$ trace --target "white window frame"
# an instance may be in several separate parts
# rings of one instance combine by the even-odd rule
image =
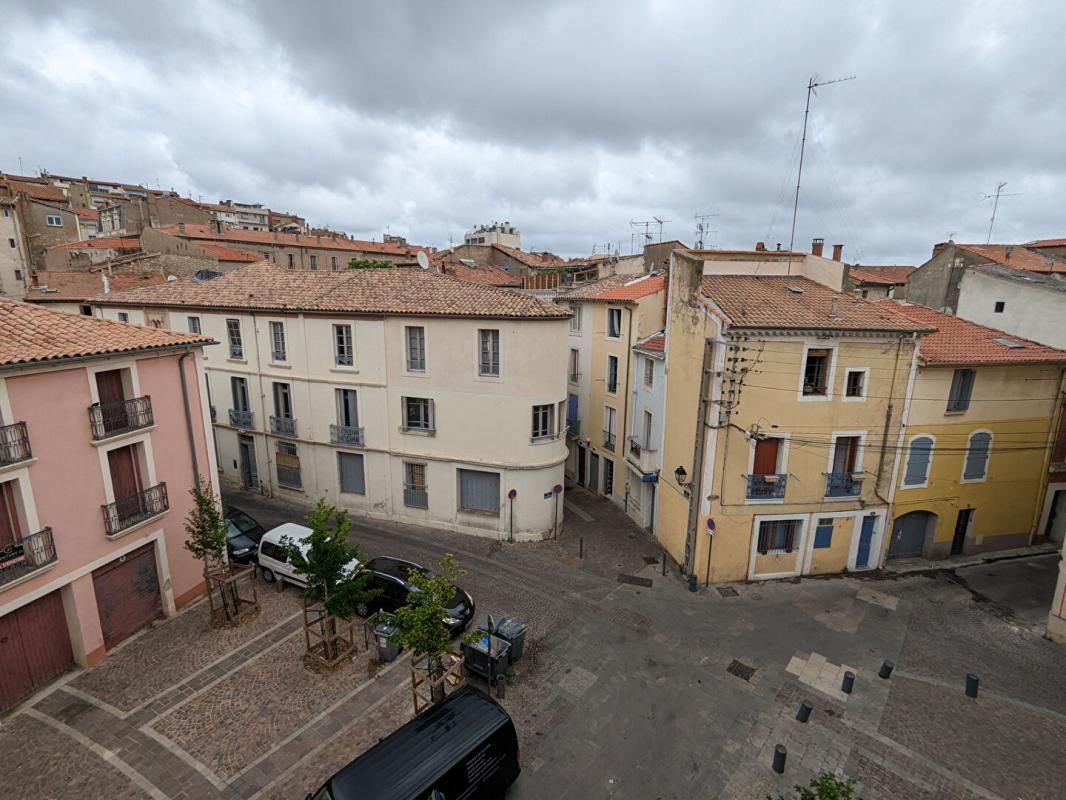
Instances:
[[[245,362],[247,359],[243,342],[243,332],[240,318],[225,318],[227,353],[227,360]],[[240,351],[240,355],[234,355],[233,350],[234,345],[230,322],[236,322],[236,328],[237,340],[236,345]]]
[[[46,215],[46,227],[64,227],[62,215],[52,215],[48,214],[50,215]]]
[[[775,474],[788,474],[788,464],[791,433],[776,431],[772,434],[768,434],[762,438],[781,440],[778,449],[776,470]],[[744,487],[745,505],[765,505],[784,504],[786,498],[756,498],[750,499],[746,497],[747,487],[746,482]],[[755,454],[757,442],[756,437],[750,437],[749,442],[748,462],[746,475],[753,475]]]
[[[621,363],[619,356],[612,354],[606,354],[606,360],[604,378],[604,387],[605,393],[611,396],[617,396],[619,393],[619,387],[621,383],[620,369]],[[612,358],[615,362],[615,384],[612,390],[610,380],[610,367]]]
[[[356,367],[355,350],[354,329],[352,324],[348,323],[332,323],[332,332],[334,356],[334,368],[344,370],[354,370]],[[351,363],[345,364],[340,363],[340,359],[342,355],[338,335],[343,330],[347,331],[347,339],[346,346],[348,350],[348,355]]]
[[[187,325],[189,332],[196,334],[202,334],[202,322],[200,317],[195,315],[191,315],[187,317]]]
[[[654,377],[655,367],[655,359],[649,356],[644,356],[644,365],[642,379],[642,386],[647,390],[653,390],[655,381]]]
[[[531,442],[551,441],[556,439],[558,435],[557,431],[558,427],[555,422],[554,418],[557,412],[557,405],[550,402],[548,403],[536,403],[531,406],[531,431],[530,436]],[[537,421],[536,416],[539,409],[547,409],[547,415],[546,423],[543,427],[543,432],[538,433]]]
[[[962,463],[960,471],[960,483],[965,484],[982,483],[987,482],[992,452],[994,444],[994,434],[992,430],[985,428],[973,430],[968,436],[966,452],[963,453]],[[973,437],[979,434],[987,434],[989,438],[988,451],[984,466],[984,472],[982,476],[978,478],[965,478],[966,464],[968,459]]]
[[[570,307],[572,315],[569,321],[569,331],[570,335],[580,335],[582,330],[582,305],[579,304],[575,305],[571,305]]]
[[[797,391],[798,401],[803,402],[824,402],[829,401],[833,398],[834,394],[838,349],[837,345],[830,345],[823,342],[805,342],[803,348],[799,371]],[[826,377],[826,390],[824,395],[812,394],[804,394],[803,390],[806,368],[806,362],[809,350],[829,350],[829,360]]]
[[[128,312],[122,311],[117,312],[118,321],[124,323],[130,323],[130,316]]]
[[[620,341],[622,338],[622,308],[609,306],[606,310],[605,327],[605,338],[614,341]],[[618,331],[617,335],[611,335],[611,322],[612,314],[617,312],[618,326]]]
[[[903,470],[899,487],[901,490],[914,489],[923,489],[928,487],[932,471],[933,461],[936,451],[936,438],[933,434],[925,433],[917,433],[908,439],[907,446],[903,454]],[[916,484],[906,484],[907,467],[913,442],[919,438],[929,438],[933,443],[930,451],[924,483]]]
[[[268,320],[268,326],[270,361],[271,364],[280,364],[284,365],[288,364],[288,349],[287,336],[284,321],[280,320]],[[278,351],[276,347],[275,331],[280,331],[282,348],[281,352],[282,358],[277,357]]]
[[[846,368],[844,376],[844,381],[842,385],[841,402],[865,402],[867,398],[869,386],[869,368]],[[849,376],[854,373],[863,373],[862,394],[858,396],[848,396],[847,391]]]
[[[403,368],[404,374],[414,376],[423,376],[428,374],[428,337],[425,325],[403,325]],[[411,368],[411,353],[409,333],[413,329],[421,329],[422,364],[421,368]]]
[[[484,379],[499,380],[502,378],[502,363],[503,359],[502,346],[502,331],[498,328],[478,328],[476,331],[476,341],[477,377]],[[482,360],[482,339],[484,334],[489,334],[491,339],[491,335],[495,333],[496,345],[496,349],[495,372],[489,371],[490,372],[483,371],[484,364]]]
[[[863,461],[866,444],[866,430],[857,430],[855,431],[832,431],[827,463],[826,474],[833,474],[833,464],[838,439],[854,437],[858,439],[855,457],[855,464],[852,473],[863,473]],[[843,501],[858,502],[862,495],[862,482],[860,482],[860,491],[858,495],[842,497],[823,497],[823,502],[832,502]],[[823,496],[826,487],[822,486]],[[865,478],[864,474],[863,483]]]
[[[809,526],[810,514],[786,514],[754,515],[752,521],[752,527],[749,539],[749,559],[748,578],[761,580],[791,577],[801,573],[807,548],[807,530]],[[786,521],[795,519],[799,522],[793,554],[796,556],[794,569],[788,571],[776,573],[755,573],[755,567],[759,556],[758,547],[759,530],[762,522]],[[816,516],[828,516],[823,513]],[[773,555],[769,552],[765,555]]]

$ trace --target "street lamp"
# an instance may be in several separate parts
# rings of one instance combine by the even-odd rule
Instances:
[[[675,470],[674,474],[677,485],[685,485],[687,480],[687,472],[683,466],[678,466]]]

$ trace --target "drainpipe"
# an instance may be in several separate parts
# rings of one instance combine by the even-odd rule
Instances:
[[[199,472],[197,455],[190,406],[186,374],[184,368],[184,361],[192,353],[188,349],[180,355],[178,362],[184,412],[192,462],[194,485],[199,484],[201,477]]]
[[[706,426],[709,384],[712,371],[712,361],[713,345],[711,339],[706,339],[701,368],[701,374],[693,462],[693,474],[688,484],[689,495],[689,510],[687,530],[685,569],[691,578],[695,575],[695,553],[697,546],[697,523],[702,493],[702,479],[704,467],[704,444],[706,437]]]
[[[882,480],[889,432],[894,405],[892,401],[895,392],[897,372],[900,358],[901,358],[903,337],[899,337],[897,345],[897,355],[894,362],[892,379],[890,385],[889,401],[887,405],[882,437],[882,443],[878,461],[878,465],[874,488],[874,493],[877,498],[886,505],[886,514],[889,501],[880,493],[880,484]]]

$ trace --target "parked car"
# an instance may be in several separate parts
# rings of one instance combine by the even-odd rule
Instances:
[[[265,532],[264,528],[255,520],[245,512],[235,507],[227,506],[224,513],[227,532],[226,536],[229,559],[233,563],[244,564],[255,562],[259,543]]]
[[[257,559],[263,579],[267,584],[279,580],[303,587],[308,585],[302,574],[297,573],[283,541],[295,545],[306,557],[310,546],[306,541],[312,532],[310,528],[296,523],[284,523],[264,533],[260,541]],[[347,566],[353,571],[358,569],[360,565],[356,559]]]
[[[368,560],[362,570],[371,575],[369,586],[380,591],[376,598],[366,603],[359,604],[356,608],[356,613],[365,617],[379,610],[392,612],[407,604],[409,593],[419,590],[409,581],[409,576],[412,571],[424,574],[428,572],[425,568],[412,562],[390,557],[382,557]],[[447,615],[444,620],[453,636],[462,633],[474,618],[475,604],[472,597],[465,591],[459,587],[447,607]]]
[[[472,686],[466,686],[452,694],[391,734],[335,774],[307,800],[426,800],[436,797],[476,800],[499,800],[520,774],[520,756],[514,724],[506,711],[487,695]]]

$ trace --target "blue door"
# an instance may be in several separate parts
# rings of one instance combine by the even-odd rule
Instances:
[[[571,426],[576,426],[579,416],[578,399],[578,395],[571,393],[568,394],[567,423]]]
[[[869,560],[875,522],[877,518],[876,515],[869,515],[863,518],[856,558],[856,568],[867,568],[869,565]]]

